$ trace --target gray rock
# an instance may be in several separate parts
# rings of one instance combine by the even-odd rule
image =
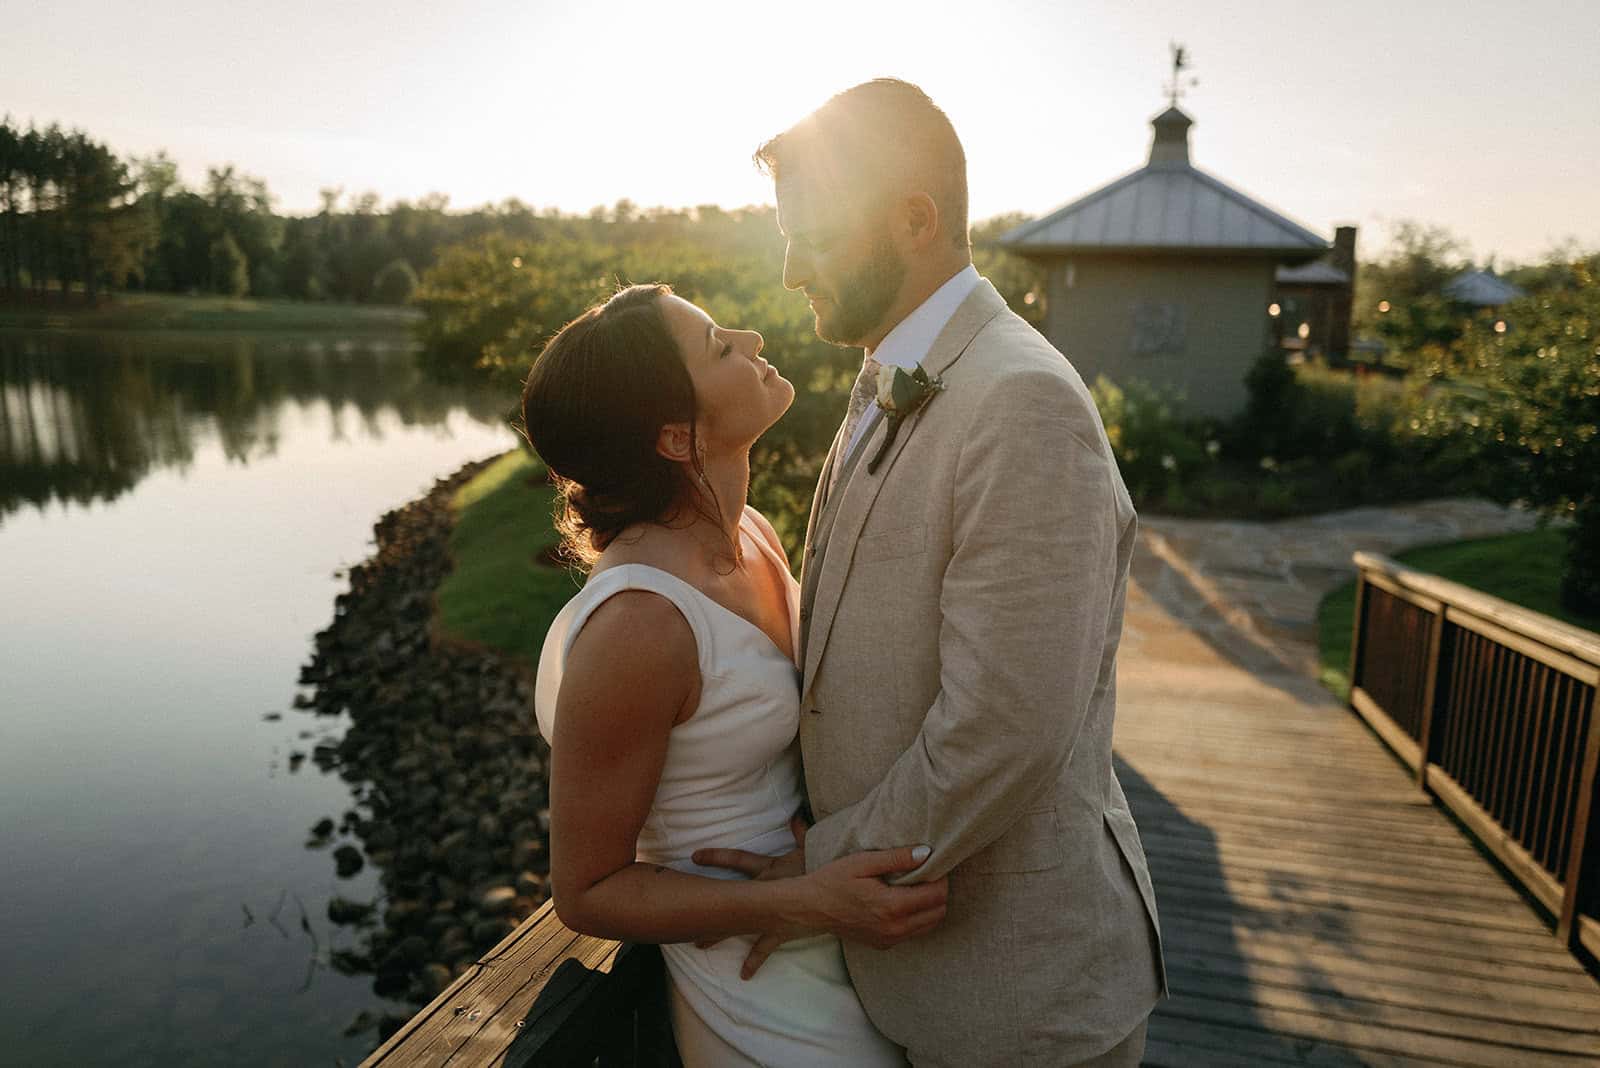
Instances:
[[[486,891],[479,899],[479,908],[486,916],[499,916],[510,910],[517,895],[517,890],[509,886],[495,886]]]
[[[451,970],[443,964],[435,962],[430,962],[423,967],[420,978],[423,992],[430,999],[441,993],[454,980]]]

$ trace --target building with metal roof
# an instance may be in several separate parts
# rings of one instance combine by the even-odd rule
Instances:
[[[1188,135],[1194,121],[1175,104],[1154,118],[1151,153],[1146,165],[1005,234],[1000,243],[1012,252],[1044,263],[1047,273],[1044,332],[1091,383],[1101,373],[1116,381],[1139,379],[1181,392],[1191,412],[1226,417],[1242,410],[1246,397],[1243,378],[1251,363],[1275,342],[1275,326],[1270,315],[1280,266],[1308,265],[1331,252],[1326,238],[1191,164]],[[1343,273],[1346,293],[1354,270],[1352,229],[1350,264],[1321,265],[1315,278],[1289,279],[1287,285],[1328,285],[1327,270]]]
[[[1457,275],[1444,285],[1443,290],[1446,296],[1457,303],[1483,307],[1497,307],[1525,295],[1524,291],[1515,285],[1500,278],[1491,271],[1486,270],[1468,270]]]

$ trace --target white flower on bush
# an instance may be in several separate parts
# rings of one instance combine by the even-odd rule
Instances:
[[[1161,459],[1161,465],[1166,471],[1171,472],[1176,471],[1178,464],[1176,457],[1169,453],[1163,455]]]
[[[1209,457],[1214,459],[1220,454],[1221,448],[1221,443],[1216,440],[1209,440],[1206,444],[1205,449]]]
[[[1276,459],[1270,456],[1261,457],[1260,464],[1260,469],[1267,471],[1275,471],[1279,465]]]

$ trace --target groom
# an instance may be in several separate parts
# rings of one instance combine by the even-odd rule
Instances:
[[[767,878],[859,851],[927,842],[933,854],[909,881],[949,878],[948,914],[932,933],[880,951],[842,934],[850,974],[871,1019],[919,1065],[1138,1065],[1148,1013],[1165,988],[1155,903],[1138,833],[1111,763],[1117,652],[1137,521],[1090,395],[1072,365],[1016,314],[970,263],[964,150],[947,118],[917,86],[884,78],[845,91],[759,149],[756,159],[775,179],[779,225],[787,241],[783,284],[807,295],[821,339],[867,350],[864,365],[819,481],[802,562],[800,741],[814,822],[796,855],[767,865]]]

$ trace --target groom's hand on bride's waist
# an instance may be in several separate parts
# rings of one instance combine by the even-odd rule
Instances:
[[[825,932],[883,949],[931,931],[944,918],[948,892],[948,877],[916,885],[890,886],[885,880],[891,876],[913,871],[925,862],[930,851],[924,846],[849,854],[805,876],[803,833],[797,832],[798,848],[777,858],[739,850],[711,849],[696,851],[692,859],[701,866],[729,868],[759,880],[802,877],[809,882],[788,925],[759,935],[741,970],[741,978],[750,979],[777,948],[785,942]]]

